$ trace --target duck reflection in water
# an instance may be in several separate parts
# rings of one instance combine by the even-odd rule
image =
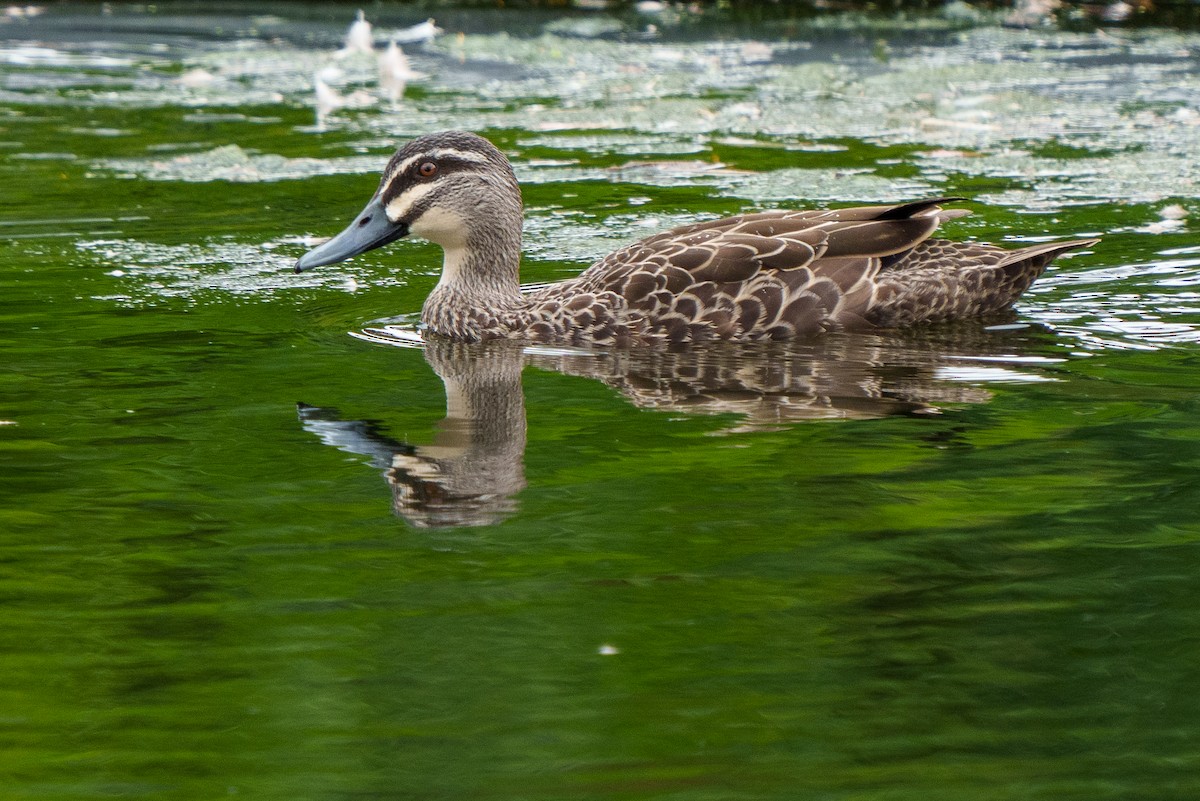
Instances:
[[[965,323],[883,334],[831,335],[808,341],[781,343],[716,343],[672,349],[644,348],[606,352],[526,346],[508,339],[472,344],[431,337],[424,342],[409,329],[393,326],[366,330],[359,338],[402,347],[422,347],[426,360],[445,385],[448,409],[431,444],[416,446],[390,438],[374,422],[341,420],[336,411],[300,404],[299,414],[302,425],[330,446],[370,457],[392,488],[394,512],[417,527],[474,526],[497,523],[517,511],[516,494],[526,486],[523,459],[526,442],[526,420],[521,375],[525,365],[602,381],[638,407],[694,414],[733,414],[737,418],[719,434],[774,429],[803,421],[937,415],[939,405],[983,403],[992,395],[980,382],[1045,380],[1044,376],[1022,371],[1022,365],[1050,360],[1016,355],[1028,332]]]

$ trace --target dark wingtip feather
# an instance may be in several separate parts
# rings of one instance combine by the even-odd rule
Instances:
[[[999,262],[998,266],[1005,267],[1025,261],[1032,258],[1045,257],[1047,263],[1062,254],[1070,251],[1094,246],[1100,242],[1101,238],[1091,238],[1087,239],[1051,242],[1031,246],[1011,251]]]
[[[898,220],[907,219],[932,208],[945,204],[964,201],[968,199],[961,197],[940,197],[915,201],[890,208],[874,219],[881,220]]]

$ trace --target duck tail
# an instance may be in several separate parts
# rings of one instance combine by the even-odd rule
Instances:
[[[1094,245],[1098,239],[1086,239],[1045,243],[1010,251],[995,246],[929,239],[905,253],[892,265],[885,264],[878,276],[872,306],[865,316],[870,323],[886,327],[982,316],[1008,309],[1045,270],[1055,258],[1065,252]]]
[[[1099,238],[1051,242],[1023,248],[1006,253],[995,266],[1005,272],[1009,281],[1021,288],[1014,294],[1014,299],[1032,284],[1058,256],[1069,251],[1093,246],[1101,240]]]

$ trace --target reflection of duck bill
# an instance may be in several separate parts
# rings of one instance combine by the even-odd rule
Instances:
[[[516,509],[515,495],[525,486],[523,459],[526,437],[524,399],[521,389],[522,352],[514,343],[495,343],[468,353],[449,342],[427,348],[425,356],[446,385],[447,411],[432,444],[416,447],[389,438],[374,421],[342,421],[336,411],[302,405],[299,410],[302,424],[327,444],[342,450],[368,456],[384,476],[392,490],[394,511],[417,527],[471,526],[493,524],[511,515]]]
[[[316,407],[301,403],[297,409],[302,426],[326,444],[343,451],[368,457],[372,465],[379,469],[392,490],[394,512],[418,527],[472,526],[496,523],[511,515],[517,508],[514,495],[524,487],[522,460],[524,438],[515,429],[506,435],[511,444],[476,460],[476,449],[454,445],[414,447],[387,436],[373,421],[342,420],[336,410]],[[459,438],[453,432],[448,439]]]
[[[336,412],[300,405],[302,425],[331,447],[368,456],[392,488],[394,512],[418,527],[489,525],[516,512],[516,496],[525,486],[523,458],[526,441],[526,422],[521,377],[523,365],[599,380],[614,388],[639,407],[691,414],[737,415],[737,420],[719,434],[774,429],[813,420],[860,419],[937,413],[942,407],[986,402],[991,396],[985,381],[1051,380],[1029,367],[1047,359],[1014,356],[1028,336],[1024,330],[989,330],[975,323],[893,335],[831,335],[808,343],[715,343],[681,349],[649,348],[610,352],[530,347],[509,340],[473,345],[432,337],[425,341],[424,357],[446,385],[447,413],[430,445],[413,446],[387,437],[377,422],[341,420]],[[412,348],[420,339],[410,329],[383,326],[362,337],[373,342]]]

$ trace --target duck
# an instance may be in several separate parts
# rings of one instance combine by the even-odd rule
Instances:
[[[508,157],[487,139],[466,131],[448,131],[415,137],[397,150],[385,167],[376,192],[344,231],[298,258],[296,272],[336,263],[414,234],[443,248],[441,276],[424,303],[420,314],[422,333],[462,342],[514,339],[551,344],[618,347],[661,342],[784,340],[834,331],[889,328],[987,316],[1008,310],[1059,254],[1096,245],[1095,238],[1040,243],[1016,249],[933,237],[942,222],[970,214],[969,210],[942,207],[962,198],[940,197],[889,205],[844,208],[758,211],[685,225],[649,236],[601,258],[576,277],[529,289],[519,284],[523,211],[520,187]]]

